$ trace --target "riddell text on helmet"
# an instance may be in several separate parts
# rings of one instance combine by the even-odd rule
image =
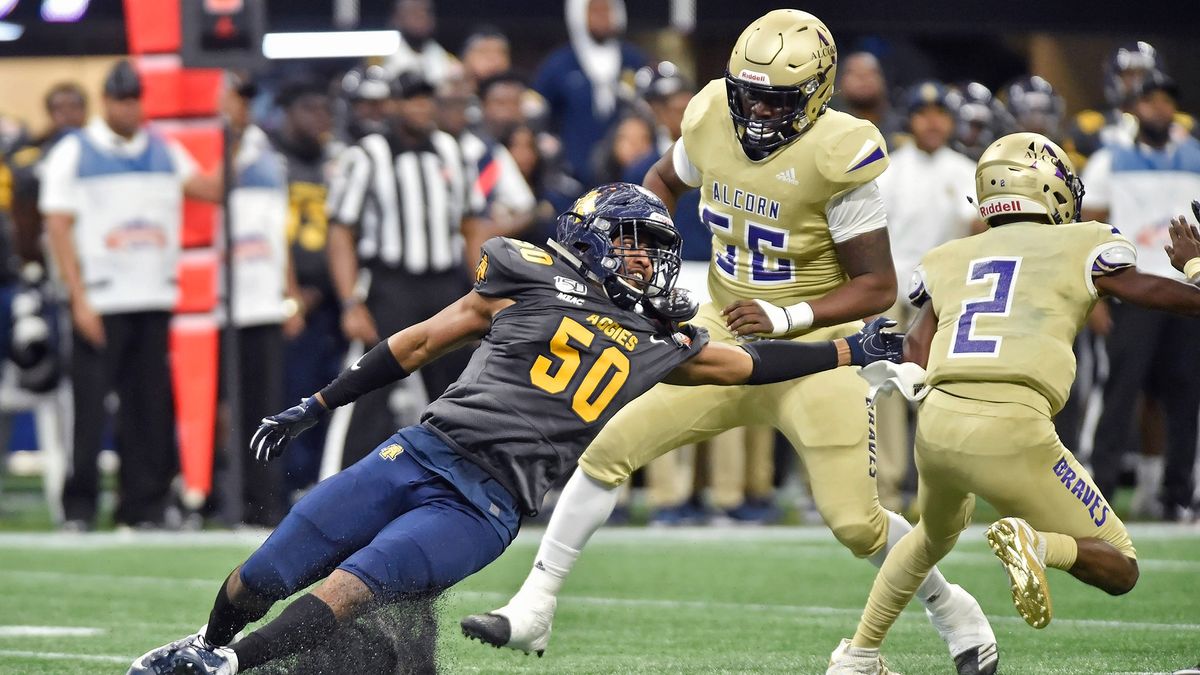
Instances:
[[[1024,211],[1022,201],[1018,199],[1012,199],[1001,201],[993,202],[982,205],[979,210],[981,217],[986,217],[1003,213],[1012,213]]]

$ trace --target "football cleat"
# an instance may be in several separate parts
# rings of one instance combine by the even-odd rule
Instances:
[[[1010,517],[995,522],[987,529],[985,536],[990,547],[1003,564],[1008,575],[1014,604],[1018,612],[1029,625],[1038,629],[1044,628],[1051,620],[1052,608],[1044,563],[1038,549],[1041,537],[1023,519]]]
[[[995,636],[986,617],[974,597],[958,584],[949,584],[949,591],[932,603],[934,609],[926,608],[926,613],[936,630],[946,643],[953,658],[959,675],[995,675],[998,665],[998,652]]]
[[[126,675],[171,675],[174,671],[174,666],[169,657],[181,648],[195,640],[205,631],[203,627],[199,632],[156,648],[144,654],[133,662]]]
[[[1179,670],[1175,671],[1172,675],[1200,675],[1200,662],[1197,665],[1191,668],[1186,668]]]
[[[170,656],[170,661],[173,668],[170,672],[176,675],[235,675],[238,671],[238,664],[236,655],[232,649],[213,645],[199,635],[196,639],[178,649]]]
[[[837,648],[832,652],[827,670],[825,675],[901,675],[893,671],[889,670],[880,655],[878,648],[856,648],[851,646],[851,639],[842,639]]]
[[[519,593],[505,606],[485,614],[470,615],[459,622],[464,636],[495,646],[508,648],[528,653],[532,652],[541,657],[546,649],[551,633],[554,612],[556,608],[556,597],[547,595],[539,601],[525,601]]]

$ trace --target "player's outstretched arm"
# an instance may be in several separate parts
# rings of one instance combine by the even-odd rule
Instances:
[[[1200,233],[1181,216],[1172,220],[1170,228],[1171,244],[1166,249],[1173,266],[1190,276],[1192,283],[1185,283],[1151,274],[1141,272],[1134,267],[1128,267],[1094,279],[1094,285],[1100,293],[1148,308],[1188,315],[1200,315],[1200,288],[1196,285],[1200,280]]]
[[[486,297],[473,290],[429,319],[398,332],[376,345],[322,390],[286,411],[263,419],[250,444],[258,460],[269,460],[281,454],[289,441],[313,425],[328,411],[349,403],[369,392],[397,381],[440,356],[484,335],[490,327],[493,318],[499,311],[514,303],[511,299]]]
[[[847,365],[862,366],[880,360],[900,361],[902,354],[903,335],[882,332],[884,328],[894,326],[895,322],[886,318],[879,318],[866,325],[859,333],[830,341],[809,343],[784,340],[765,340],[737,347],[719,343],[708,343],[696,356],[677,367],[664,381],[672,384],[687,385],[715,384],[719,385],[766,384],[784,381]]]

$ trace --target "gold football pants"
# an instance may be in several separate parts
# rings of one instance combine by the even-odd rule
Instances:
[[[705,440],[732,428],[754,425],[770,426],[781,431],[797,451],[809,475],[816,507],[837,539],[857,556],[866,557],[880,550],[886,543],[887,521],[876,494],[874,444],[869,438],[865,401],[867,386],[853,368],[842,367],[791,381],[761,386],[703,386],[689,387],[659,384],[629,404],[613,417],[581,457],[579,465],[591,478],[610,486],[620,485],[637,469],[675,448]],[[713,303],[704,304],[693,323],[708,330],[713,341],[737,344]],[[854,333],[857,323],[819,329],[799,339],[818,342]]]

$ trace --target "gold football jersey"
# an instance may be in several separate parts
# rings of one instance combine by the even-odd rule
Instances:
[[[928,295],[938,318],[938,326],[930,348],[926,382],[949,393],[978,400],[1023,403],[1051,416],[1063,407],[1076,373],[1072,344],[1097,298],[1093,277],[1135,264],[1135,247],[1112,226],[1094,221],[1061,225],[1012,223],[942,245],[927,253],[914,281],[913,299]]]
[[[736,137],[728,106],[724,79],[711,81],[688,105],[681,128],[688,157],[701,174],[700,216],[713,234],[713,255],[709,269],[709,291],[718,308],[742,298],[762,299],[783,306],[820,297],[848,279],[837,258],[824,210],[830,199],[875,179],[889,164],[883,139],[872,123],[829,109],[805,134],[760,161],[749,160]]]

